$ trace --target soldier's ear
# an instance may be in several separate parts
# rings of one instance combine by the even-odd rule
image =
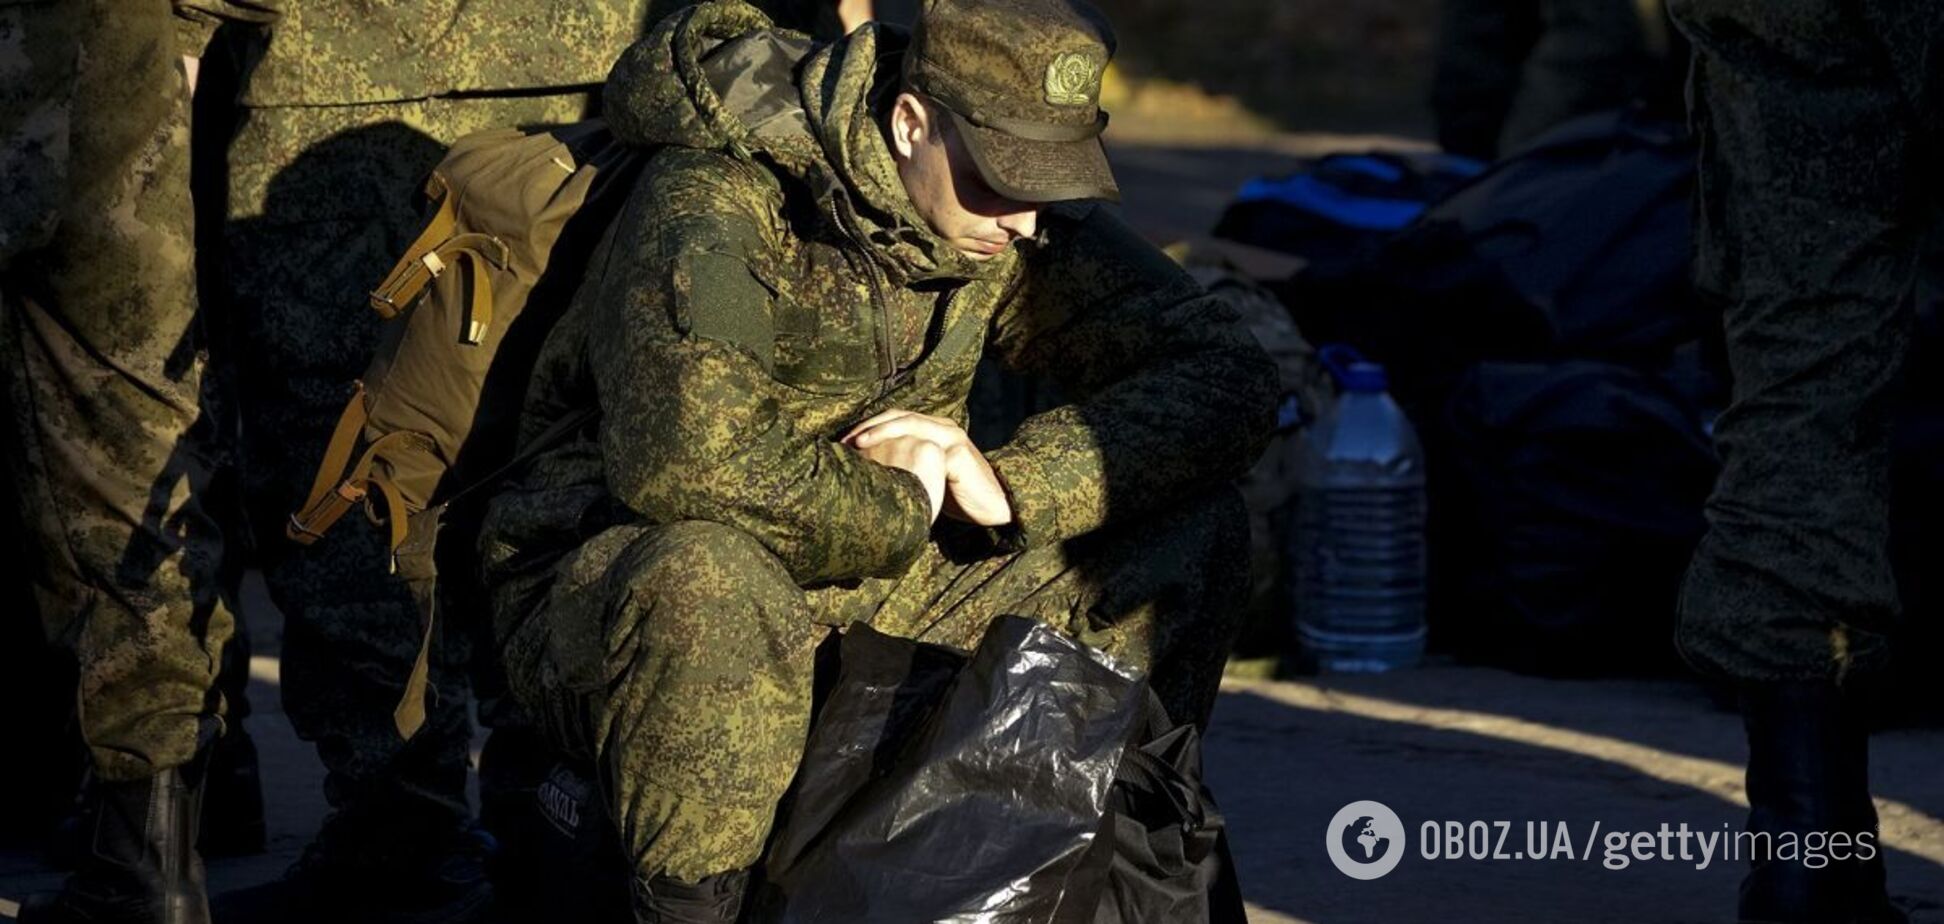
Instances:
[[[909,92],[901,92],[895,100],[889,116],[889,124],[892,153],[901,161],[912,159],[919,148],[933,140],[932,112],[919,97]]]

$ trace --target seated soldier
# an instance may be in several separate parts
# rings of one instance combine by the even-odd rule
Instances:
[[[606,91],[607,115],[618,137],[654,150],[574,301],[543,347],[522,422],[528,437],[581,408],[599,408],[597,424],[539,458],[490,504],[481,541],[499,640],[513,691],[560,747],[599,760],[606,799],[634,867],[635,912],[641,921],[731,921],[807,738],[815,647],[834,628],[862,620],[888,633],[970,648],[995,615],[1029,615],[1145,669],[1175,720],[1206,722],[1248,578],[1246,513],[1230,482],[1258,455],[1273,425],[1277,370],[1229,310],[1092,201],[1118,195],[1100,141],[1099,83],[1113,46],[1108,24],[1081,0],[931,0],[912,35],[870,24],[825,47],[778,28],[743,2],[706,3],[669,18],[618,62]],[[1076,402],[1029,418],[1006,445],[982,455],[963,431],[973,369],[988,347],[1011,368],[1051,377]]]

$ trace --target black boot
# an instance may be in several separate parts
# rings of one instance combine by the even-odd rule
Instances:
[[[594,768],[585,760],[571,759],[553,750],[535,732],[503,726],[492,730],[479,759],[479,821],[499,844],[488,869],[503,919],[522,921],[572,920],[576,924],[611,924],[634,921],[630,895],[630,866],[596,783]]]
[[[214,744],[205,788],[204,813],[197,848],[204,857],[229,857],[260,854],[266,849],[266,827],[258,757],[253,738],[238,724],[234,724]]]
[[[735,924],[739,919],[750,876],[746,869],[706,876],[692,884],[663,875],[657,875],[646,881],[637,878],[632,881],[636,924]]]
[[[89,849],[60,892],[31,895],[22,905],[18,919],[23,924],[209,924],[210,918],[202,862],[195,849],[203,779],[208,747],[188,764],[142,780],[119,782],[94,780],[93,835]]]
[[[1781,857],[1756,856],[1740,890],[1739,919],[1746,924],[1905,924],[1907,919],[1889,900],[1884,885],[1882,846],[1868,786],[1868,734],[1857,696],[1831,682],[1745,683],[1740,694],[1750,753],[1745,784],[1750,805],[1748,832],[1768,835],[1771,846],[1793,841],[1794,851]],[[1850,842],[1845,859],[1814,868],[1802,862],[1804,838],[1813,831],[1821,838],[1841,831]],[[1867,832],[1868,849],[1854,843]]]
[[[334,815],[280,879],[220,895],[214,900],[215,918],[223,924],[473,924],[492,919],[495,898],[485,870],[493,845],[489,834],[468,824],[435,836],[417,835],[414,847],[398,849],[395,844],[375,843],[369,834],[346,835],[342,816]],[[382,857],[374,852],[392,847]]]

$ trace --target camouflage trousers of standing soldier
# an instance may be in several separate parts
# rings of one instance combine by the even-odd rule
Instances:
[[[13,42],[0,42],[0,72],[24,81],[46,62],[6,60],[60,48],[36,29],[62,19],[82,37],[69,119],[67,176],[57,229],[47,245],[17,255],[0,280],[0,386],[6,401],[5,477],[25,531],[26,569],[47,637],[74,652],[80,669],[79,722],[97,773],[106,780],[136,780],[185,763],[216,728],[222,704],[211,688],[234,623],[219,594],[224,545],[208,496],[221,462],[203,386],[204,343],[198,314],[189,174],[189,95],[180,58],[185,52],[169,2],[97,3],[14,6],[0,11]],[[0,137],[13,137],[15,112],[0,111]],[[25,708],[65,708],[69,703],[37,703]]]
[[[472,630],[462,613],[443,617],[430,661],[432,687],[426,724],[410,741],[402,740],[392,719],[420,643],[419,615],[404,583],[390,574],[381,530],[352,516],[312,547],[297,547],[283,536],[283,525],[302,497],[353,382],[364,372],[382,332],[382,321],[367,307],[367,294],[419,231],[419,189],[452,140],[489,128],[565,123],[583,118],[590,100],[585,92],[517,97],[475,97],[361,105],[271,107],[246,110],[230,153],[226,275],[248,353],[241,361],[246,493],[268,588],[286,620],[282,667],[283,705],[300,737],[315,743],[327,770],[325,793],[335,812],[320,839],[336,859],[387,868],[436,855],[468,813],[465,791],[469,761]]]
[[[1880,670],[1899,603],[1888,556],[1891,401],[1914,321],[1909,297],[1924,234],[1938,216],[1940,144],[1937,63],[1944,54],[1944,17],[1923,0],[1672,0],[1669,11],[1696,49],[1692,118],[1701,143],[1697,269],[1700,288],[1723,300],[1729,360],[1735,378],[1733,400],[1714,430],[1724,467],[1707,508],[1709,527],[1691,566],[1681,597],[1678,642],[1687,659],[1703,671],[1746,680],[1835,679]]]
[[[1194,497],[1141,521],[1123,524],[1066,543],[1008,555],[977,551],[983,532],[942,521],[927,549],[902,577],[799,588],[776,557],[743,531],[706,521],[612,527],[563,560],[539,609],[509,628],[504,663],[513,690],[561,747],[598,760],[607,801],[639,877],[663,873],[686,881],[756,863],[776,808],[799,763],[810,719],[814,650],[833,628],[861,620],[892,634],[971,649],[992,617],[1010,613],[1033,617],[1150,672],[1154,687],[1177,720],[1206,722],[1248,587],[1248,523],[1239,495],[1227,487]]]

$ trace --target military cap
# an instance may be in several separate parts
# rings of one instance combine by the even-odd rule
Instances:
[[[983,179],[998,193],[1023,203],[1085,198],[1120,198],[1099,137],[1108,120],[1098,104],[1102,77],[1116,45],[1106,17],[1084,0],[925,0],[902,71],[906,88],[923,94],[948,112]]]

